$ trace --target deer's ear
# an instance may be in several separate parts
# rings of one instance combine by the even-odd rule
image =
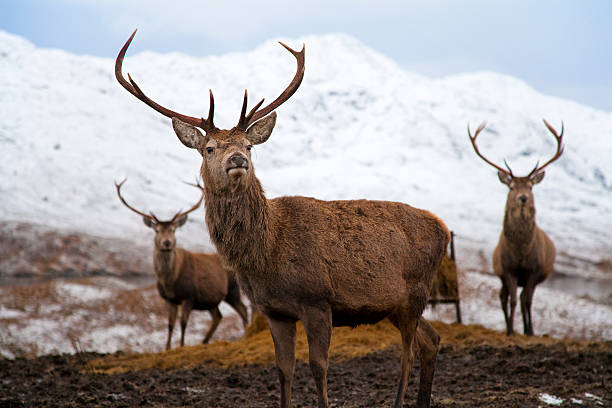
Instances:
[[[541,171],[532,176],[530,179],[533,185],[537,184],[541,182],[545,175],[545,171]]]
[[[176,227],[180,227],[184,225],[186,222],[189,216],[185,215],[181,217],[174,222],[176,226]]]
[[[251,126],[247,131],[247,139],[254,145],[260,144],[265,142],[270,136],[275,125],[276,119],[276,112],[272,112],[271,114],[258,121]]]
[[[174,117],[173,116],[172,121],[173,128],[179,139],[185,146],[196,149],[203,144],[204,139],[204,135],[195,127],[184,122]]]
[[[505,184],[509,186],[510,186],[510,182],[512,181],[512,177],[508,174],[501,171],[498,171],[498,177],[501,183]]]
[[[151,218],[145,217],[143,217],[143,221],[146,226],[152,228],[154,228],[155,225]]]

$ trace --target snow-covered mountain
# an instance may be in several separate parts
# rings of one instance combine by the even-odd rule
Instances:
[[[343,34],[284,40],[296,48],[306,43],[306,76],[299,90],[278,112],[276,129],[268,142],[255,148],[253,156],[258,175],[269,197],[300,194],[325,199],[367,198],[401,201],[437,213],[457,235],[458,256],[476,268],[480,258],[487,263],[500,231],[507,188],[499,182],[494,170],[475,156],[465,131],[468,120],[473,128],[486,119],[489,124],[478,140],[483,153],[498,163],[506,157],[516,174],[529,172],[537,160],[546,160],[554,153],[555,141],[540,120],[545,118],[558,129],[564,121],[566,146],[564,156],[547,169],[544,181],[534,188],[540,226],[554,239],[559,255],[558,267],[572,273],[570,263],[581,261],[579,274],[588,266],[612,257],[612,113],[600,111],[569,101],[540,94],[518,79],[489,72],[473,73],[432,80],[406,71],[388,58]],[[135,207],[154,211],[159,218],[168,217],[198,200],[199,191],[180,182],[196,178],[200,164],[199,154],[182,146],[174,134],[169,121],[128,94],[113,78],[114,60],[38,48],[22,38],[0,31],[0,219],[31,222],[59,229],[150,243],[153,237],[138,217],[119,204],[112,181],[129,177],[122,193]],[[151,98],[175,110],[195,116],[208,114],[208,89],[215,91],[215,123],[220,127],[231,128],[238,119],[244,89],[248,87],[251,105],[263,97],[269,101],[277,96],[291,79],[296,66],[293,57],[272,40],[247,53],[196,58],[181,54],[128,53],[123,66]],[[201,209],[178,234],[180,243],[191,249],[210,248]]]

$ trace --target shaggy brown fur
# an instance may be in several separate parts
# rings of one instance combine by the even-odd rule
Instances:
[[[267,200],[254,172],[250,152],[252,145],[265,143],[274,128],[276,115],[272,110],[288,99],[298,88],[304,73],[304,50],[297,52],[285,46],[296,58],[297,66],[295,77],[283,93],[269,105],[259,110],[262,101],[246,115],[246,93],[238,125],[229,130],[218,129],[213,123],[214,106],[211,92],[209,115],[207,119],[186,116],[169,110],[149,99],[131,79],[127,81],[121,73],[121,64],[132,35],[119,54],[115,68],[116,77],[123,87],[139,99],[165,116],[172,117],[175,131],[182,143],[197,150],[203,157],[201,172],[205,185],[206,220],[212,240],[225,264],[236,271],[241,286],[251,301],[268,319],[273,340],[281,387],[281,407],[289,407],[295,362],[296,322],[302,320],[307,335],[310,364],[317,388],[319,407],[328,407],[327,380],[328,353],[332,325],[356,325],[375,322],[388,317],[401,332],[403,344],[400,381],[395,406],[401,408],[413,361],[413,344],[416,337],[422,362],[418,407],[428,407],[439,341],[439,335],[421,316],[428,299],[434,275],[445,253],[450,237],[447,227],[431,213],[399,203],[361,200],[349,201],[324,201],[303,197],[284,197]],[[195,126],[206,131],[204,136]]]
[[[439,337],[426,321],[420,318],[428,299],[434,275],[444,255],[450,238],[446,226],[431,213],[401,203],[361,200],[343,201],[323,201],[305,197],[284,197],[268,200],[254,172],[250,156],[251,133],[255,133],[262,144],[272,132],[276,117],[273,113],[252,126],[247,133],[221,130],[203,135],[194,127],[174,119],[173,124],[177,134],[183,143],[198,149],[204,158],[201,171],[205,184],[206,220],[212,240],[224,262],[237,272],[240,285],[251,301],[268,318],[274,341],[281,382],[281,407],[290,406],[292,376],[294,367],[295,322],[301,319],[306,329],[310,351],[310,361],[319,396],[319,406],[327,407],[326,375],[331,327],[372,323],[387,317],[398,327],[403,336],[402,370],[396,403],[398,407],[402,405],[413,359],[412,348],[418,323],[420,330],[417,336],[424,368],[419,392],[419,406],[428,406]]]
[[[523,287],[520,297],[525,335],[533,335],[531,308],[532,300],[536,285],[542,282],[552,273],[556,252],[553,242],[535,223],[535,205],[532,187],[542,181],[545,174],[543,170],[546,166],[559,158],[563,151],[563,126],[560,135],[544,120],[546,126],[557,140],[557,151],[553,157],[541,166],[536,165],[526,177],[516,177],[508,166],[506,170],[491,162],[480,153],[476,144],[476,138],[486,125],[482,123],[472,137],[468,126],[468,134],[477,155],[498,170],[498,179],[509,187],[501,236],[493,254],[493,265],[495,273],[501,280],[500,300],[507,328],[507,336],[514,333],[513,326],[517,286]],[[510,298],[510,310],[508,313],[508,298]]]

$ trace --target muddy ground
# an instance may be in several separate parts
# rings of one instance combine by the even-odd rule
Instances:
[[[278,405],[279,387],[275,368],[270,365],[248,365],[240,367],[224,368],[204,363],[189,369],[150,369],[111,375],[93,372],[89,362],[102,355],[92,353],[80,353],[71,355],[52,355],[32,359],[0,360],[0,407],[182,407],[189,406],[212,407],[269,407]],[[549,345],[479,345],[467,346],[446,344],[441,347],[433,390],[433,407],[529,407],[548,406],[542,393],[563,399],[562,407],[612,407],[612,355],[609,344],[602,347],[601,343],[582,347],[569,346],[560,341]],[[334,407],[371,407],[392,406],[399,369],[399,347],[395,346],[343,361],[332,361],[328,378],[330,405]],[[296,407],[316,407],[314,385],[307,363],[298,362],[293,390],[293,402]],[[416,398],[415,376],[419,365],[417,360],[407,395],[407,406],[413,406]]]

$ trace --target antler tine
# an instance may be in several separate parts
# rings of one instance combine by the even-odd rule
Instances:
[[[506,159],[504,159],[504,164],[508,171],[510,176],[513,177],[514,177],[514,176],[510,167],[509,164],[508,164]]]
[[[125,178],[122,182],[118,183],[115,181],[114,183],[116,188],[117,194],[121,202],[128,208],[134,212],[146,218],[153,220],[157,223],[159,223],[159,221],[155,215],[151,212],[150,214],[146,214],[136,209],[127,203],[123,197],[122,196],[120,190],[122,186],[127,180],[127,178]]]
[[[252,123],[264,117],[274,110],[290,98],[298,89],[303,79],[305,68],[305,44],[300,52],[296,51],[281,42],[278,42],[296,58],[297,65],[296,74],[290,83],[282,93],[273,101],[262,109],[257,110],[264,100],[261,100],[246,116],[242,115],[237,127],[244,130]],[[243,106],[243,113],[246,109],[246,91],[245,93],[245,100]]]
[[[475,151],[477,155],[487,163],[503,173],[509,175],[513,177],[512,173],[509,167],[506,162],[508,169],[508,171],[490,161],[485,157],[481,154],[476,144],[476,139],[479,134],[486,126],[486,122],[482,122],[477,129],[473,137],[470,130],[469,122],[468,121],[467,129],[470,140]]]
[[[562,124],[561,132],[559,135],[557,132],[544,118],[543,121],[547,128],[552,133],[556,140],[557,144],[557,148],[555,153],[552,158],[543,165],[539,167],[536,166],[536,170],[529,174],[535,173],[533,174],[538,173],[544,169],[548,165],[558,159],[562,154],[564,150],[563,140],[564,130],[564,124],[562,120],[561,124]]]
[[[212,131],[216,129],[213,123],[214,103],[212,93],[210,90],[210,101],[209,116],[207,119],[194,117],[181,114],[166,108],[160,105],[149,98],[144,93],[128,74],[129,81],[124,78],[122,72],[122,65],[126,52],[134,37],[137,30],[134,31],[120,51],[117,57],[115,65],[115,76],[119,83],[129,92],[143,102],[158,112],[167,117],[171,118],[175,117],[186,123],[202,128],[207,132]]]
[[[179,218],[188,214],[196,210],[201,204],[204,198],[205,192],[204,187],[200,185],[196,178],[196,183],[191,183],[184,181],[185,184],[191,185],[201,190],[201,196],[197,203],[185,212],[180,211],[176,214],[175,215],[170,222],[172,222]]]

